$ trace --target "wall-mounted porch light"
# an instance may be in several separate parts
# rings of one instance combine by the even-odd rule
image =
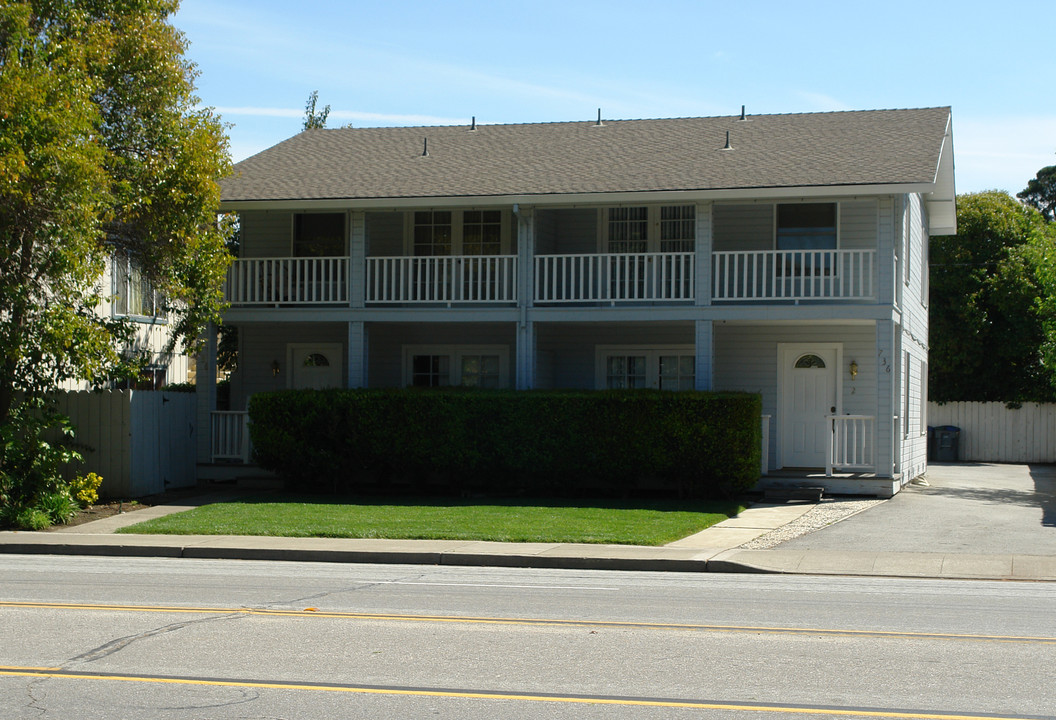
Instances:
[[[855,380],[858,373],[858,365],[856,361],[852,360],[849,368],[850,374],[852,381]]]
[[[280,373],[280,366],[277,360],[274,360],[271,366],[272,371],[273,375],[277,377]]]

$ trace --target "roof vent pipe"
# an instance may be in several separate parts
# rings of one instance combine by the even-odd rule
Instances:
[[[740,121],[746,121],[745,107],[746,106],[742,104],[741,110]]]
[[[602,118],[601,114],[601,110],[602,109],[598,108],[597,115],[597,120],[595,126],[599,127],[603,126]]]
[[[423,142],[423,150],[421,156],[424,157],[429,157],[428,146],[428,139],[424,137]]]
[[[474,131],[477,129],[476,126],[475,116],[472,117],[472,118],[470,131]]]
[[[726,141],[725,145],[723,149],[726,150],[732,150],[733,148],[730,142],[730,131],[726,130]]]

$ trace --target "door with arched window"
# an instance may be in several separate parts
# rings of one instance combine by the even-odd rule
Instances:
[[[289,346],[288,354],[289,360],[289,387],[296,389],[318,389],[342,387],[342,344],[333,344],[293,344]]]
[[[827,454],[830,450],[832,426],[828,416],[840,413],[841,405],[837,371],[842,351],[841,345],[801,344],[779,345],[780,370],[779,381],[781,467],[824,468],[827,463]]]

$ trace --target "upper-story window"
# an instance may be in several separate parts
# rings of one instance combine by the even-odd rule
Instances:
[[[502,210],[431,211],[417,211],[411,214],[411,252],[416,256],[478,255],[500,255],[506,251],[506,213]]]
[[[498,210],[477,211],[463,211],[463,224],[462,253],[466,255],[497,255],[501,253],[502,228],[502,212]]]
[[[304,213],[294,215],[294,233],[293,254],[297,257],[332,257],[345,255],[345,215],[341,213]]]
[[[776,250],[824,250],[837,248],[837,207],[835,203],[805,203],[801,204],[777,204],[776,235]]]
[[[690,252],[694,251],[695,233],[695,206],[653,206],[608,208],[606,212],[604,251],[611,253]]]
[[[114,254],[112,276],[113,310],[114,316],[129,316],[139,318],[166,319],[164,295],[155,289],[143,272],[141,266],[125,252]]]
[[[452,211],[419,211],[414,213],[413,254],[417,256],[443,256],[452,254]]]

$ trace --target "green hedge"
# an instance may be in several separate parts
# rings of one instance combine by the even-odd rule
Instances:
[[[253,446],[260,465],[281,475],[291,489],[327,489],[347,491],[474,493],[496,494],[621,495],[643,492],[683,496],[728,496],[751,488],[759,477],[761,402],[757,394],[630,391],[489,391],[400,389],[366,390],[283,391],[253,395],[249,408]]]

